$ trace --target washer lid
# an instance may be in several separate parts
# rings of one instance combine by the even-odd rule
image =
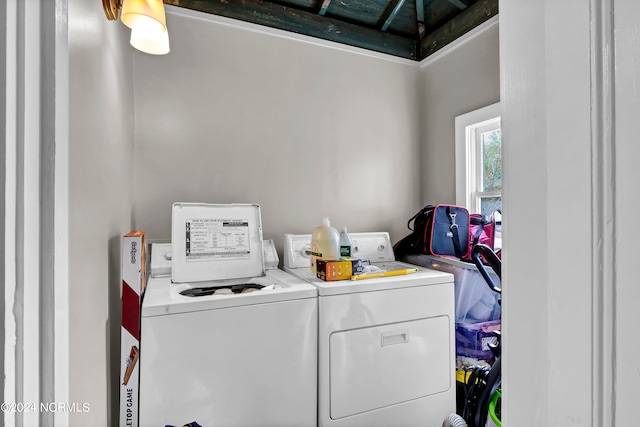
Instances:
[[[220,309],[296,300],[317,297],[317,288],[281,270],[268,270],[264,276],[240,279],[232,279],[208,282],[186,283],[172,283],[169,277],[157,277],[149,279],[143,300],[141,311],[142,317],[149,317],[216,309]],[[184,291],[189,289],[207,287],[222,288],[230,288],[238,285],[242,286],[251,284],[263,287],[250,293],[214,293],[210,295],[196,296],[187,296]]]
[[[265,275],[262,241],[262,231],[260,209],[258,204],[215,204],[193,203],[174,203],[172,207],[172,282],[179,283],[261,276]]]

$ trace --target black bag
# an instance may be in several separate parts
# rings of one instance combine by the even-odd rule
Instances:
[[[396,243],[393,248],[396,259],[400,259],[409,254],[426,254],[461,258],[467,255],[469,248],[469,214],[466,208],[452,205],[441,204],[434,206],[429,204],[408,220],[407,227],[413,232]]]

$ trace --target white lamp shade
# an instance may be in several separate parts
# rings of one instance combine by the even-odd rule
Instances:
[[[170,50],[168,32],[168,30],[160,31],[141,30],[134,27],[131,32],[130,44],[137,49],[148,54],[161,55],[167,54]]]
[[[164,5],[162,0],[124,0],[121,13],[121,21],[131,29],[140,29],[160,31],[166,30],[166,21]]]

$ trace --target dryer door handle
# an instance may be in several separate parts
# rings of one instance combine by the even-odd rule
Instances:
[[[389,346],[398,344],[409,343],[409,336],[408,332],[399,332],[401,333],[394,332],[396,333],[381,334],[381,347]]]

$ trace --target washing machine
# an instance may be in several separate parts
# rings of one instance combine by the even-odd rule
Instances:
[[[277,269],[278,261],[273,242],[263,241],[258,205],[206,205],[174,204],[171,246],[152,245],[151,270],[141,309],[140,386],[140,426],[185,425],[194,421],[203,426],[315,426],[317,409],[317,289],[301,279]]]
[[[309,256],[311,235],[298,235],[286,234],[284,238],[284,270],[314,285],[318,290],[319,319],[318,352],[318,425],[323,427],[354,426],[368,427],[377,426],[439,426],[447,414],[456,412],[455,383],[454,294],[453,275],[421,267],[416,273],[360,280],[322,281],[311,272]],[[415,268],[417,266],[395,261],[389,235],[385,232],[370,233],[352,233],[353,256],[387,271]]]

